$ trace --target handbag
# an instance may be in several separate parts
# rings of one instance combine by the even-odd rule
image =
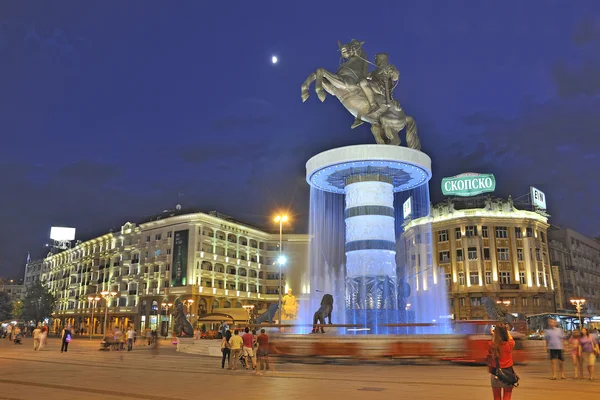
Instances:
[[[511,369],[502,369],[500,366],[499,359],[500,358],[496,357],[496,369],[495,376],[498,380],[504,384],[509,385],[515,387],[519,386],[519,378],[517,374]]]
[[[72,339],[70,334],[67,334],[65,338],[65,342],[70,343]]]

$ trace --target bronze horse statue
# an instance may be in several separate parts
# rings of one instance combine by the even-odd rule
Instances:
[[[314,313],[313,320],[313,328],[311,333],[318,333],[320,328],[315,325],[319,324],[323,325],[326,324],[325,319],[328,318],[330,324],[332,325],[331,318],[333,307],[334,300],[332,294],[325,294],[322,299],[320,308]],[[321,325],[320,329],[322,333],[326,333]]]
[[[186,315],[184,311],[184,306],[182,301],[179,297],[175,299],[173,313],[172,311],[173,321],[173,331],[176,336],[185,336],[194,337],[194,330],[190,322],[186,319]]]
[[[335,74],[321,68],[310,74],[301,87],[302,102],[308,100],[310,84],[315,81],[315,90],[318,97],[323,103],[328,93],[338,98],[345,108],[358,119],[371,124],[371,131],[378,144],[400,145],[401,141],[399,132],[406,127],[406,141],[409,148],[420,150],[421,146],[417,133],[416,123],[412,117],[406,116],[402,108],[397,101],[391,99],[390,93],[393,88],[389,88],[386,93],[372,80],[368,70],[369,62],[362,46],[364,43],[354,39],[349,43],[342,45],[338,43],[343,61]],[[368,85],[374,94],[374,105],[370,103],[361,85]]]

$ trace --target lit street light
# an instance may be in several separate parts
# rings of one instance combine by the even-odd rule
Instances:
[[[279,289],[278,291],[279,295],[278,316],[279,314],[278,321],[281,326],[281,322],[282,294],[282,276],[281,278],[282,270],[282,266],[286,264],[287,259],[285,257],[282,253],[282,227],[283,223],[288,221],[288,215],[277,215],[274,221],[279,223],[279,256],[277,261],[279,268]]]
[[[583,327],[583,322],[581,318],[581,311],[586,301],[585,299],[571,299],[570,301],[576,308],[578,317],[580,324],[580,328]]]
[[[165,338],[168,336],[170,324],[170,320],[169,307],[170,309],[173,305],[173,303],[169,302],[166,301],[168,300],[164,300],[162,303],[162,307],[166,309],[167,323],[167,328],[165,334]]]
[[[107,334],[107,325],[108,315],[109,301],[118,294],[116,293],[118,292],[110,291],[104,291],[100,294],[106,299],[105,315],[103,331],[103,335],[106,336]]]
[[[88,298],[89,302],[91,302],[93,307],[92,310],[90,322],[90,340],[92,340],[92,336],[94,332],[95,328],[94,319],[94,313],[97,302],[102,299],[101,298],[97,296],[89,296]]]

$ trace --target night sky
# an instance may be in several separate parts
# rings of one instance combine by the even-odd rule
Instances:
[[[244,221],[268,227],[274,211],[282,206],[293,210],[296,232],[306,232],[309,188],[304,179],[304,162],[318,151],[349,144],[374,143],[368,124],[351,131],[352,117],[333,96],[320,104],[311,87],[311,98],[303,105],[299,85],[319,66],[334,72],[338,65],[337,41],[364,40],[368,58],[385,51],[401,73],[395,96],[417,121],[423,150],[433,158],[432,200],[441,201],[440,178],[470,171],[496,174],[498,196],[525,196],[531,184],[546,192],[550,222],[593,236],[600,236],[600,138],[600,1],[351,1],[244,1],[222,2],[188,1],[36,1],[0,2],[0,19],[0,276],[21,278],[28,250],[34,258],[42,256],[51,225],[76,226],[80,240],[180,205],[209,211],[215,209]],[[278,55],[279,64],[271,65],[271,55]]]

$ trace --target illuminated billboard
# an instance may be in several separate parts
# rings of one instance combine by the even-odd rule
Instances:
[[[50,235],[50,239],[57,241],[71,241],[75,239],[76,228],[64,227],[51,227]]]

